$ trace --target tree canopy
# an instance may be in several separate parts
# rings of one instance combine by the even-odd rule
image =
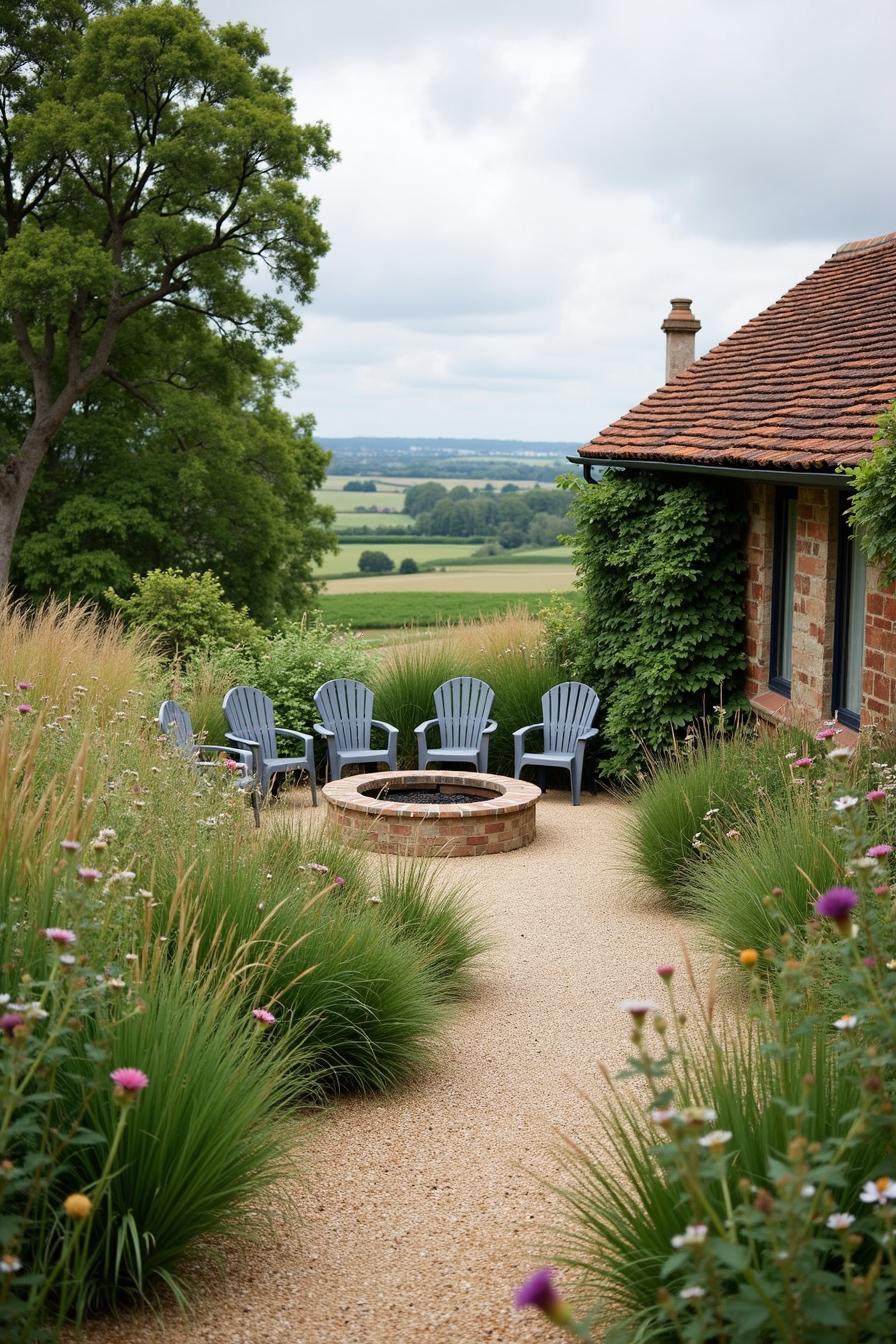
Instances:
[[[293,528],[308,524],[316,545],[326,545],[326,514],[315,513],[307,495],[323,467],[307,421],[292,422],[273,400],[289,373],[271,356],[294,338],[300,326],[295,306],[309,301],[327,240],[318,218],[318,201],[302,189],[310,173],[334,161],[326,127],[298,123],[287,77],[269,64],[262,34],[242,23],[211,27],[192,2],[128,3],[124,0],[27,0],[0,4],[0,383],[4,390],[0,437],[0,582],[6,578],[15,534],[32,483],[49,453],[44,503],[31,505],[18,573],[33,587],[62,572],[79,528],[95,528],[96,544],[85,548],[85,582],[104,586],[124,552],[109,541],[129,525],[114,509],[124,509],[147,543],[165,549],[166,562],[232,564],[240,531],[245,551],[259,544],[258,515],[275,508],[281,484]],[[49,536],[43,509],[67,507],[80,492],[81,506],[65,508],[58,542]],[[280,603],[288,579],[282,572],[262,606]],[[267,560],[289,569],[283,546]],[[182,553],[192,540],[196,558]]]

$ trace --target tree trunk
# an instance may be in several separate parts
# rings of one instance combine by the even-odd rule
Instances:
[[[52,436],[51,430],[34,424],[29,431],[16,454],[0,468],[0,594],[8,588],[13,547],[26,498],[35,476],[48,451]]]

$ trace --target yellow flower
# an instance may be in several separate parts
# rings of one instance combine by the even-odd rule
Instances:
[[[68,1216],[75,1220],[86,1218],[92,1212],[93,1206],[89,1197],[82,1193],[72,1193],[65,1200],[63,1206]]]
[[[739,960],[744,967],[751,968],[758,962],[759,956],[758,951],[752,948],[746,948],[741,951],[739,955]]]

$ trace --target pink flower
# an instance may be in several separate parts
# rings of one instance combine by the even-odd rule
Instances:
[[[224,762],[225,768],[229,771],[234,773],[240,771],[243,767],[241,763],[231,758],[227,758]]]
[[[792,768],[810,768],[814,763],[814,758],[809,756],[803,756],[793,761]]]
[[[893,852],[893,846],[883,843],[871,847],[866,851],[867,857],[874,858],[885,857]]]
[[[264,1009],[257,1008],[252,1010],[252,1015],[259,1024],[264,1028],[275,1024],[277,1019],[272,1013]]]
[[[335,876],[333,879],[333,884],[338,887],[344,887],[345,883],[345,879],[340,876]]]
[[[27,691],[33,688],[34,683],[27,680],[21,680],[16,683],[17,689],[23,691]]]
[[[831,727],[826,727],[818,731],[815,735],[815,740],[820,741],[828,740],[836,736],[836,730]]]
[[[142,1070],[131,1067],[120,1067],[110,1073],[110,1078],[121,1093],[132,1098],[149,1085],[149,1078]]]
[[[651,1000],[624,1000],[619,1003],[620,1010],[628,1013],[637,1020],[643,1019],[648,1013],[657,1011],[657,1004]]]
[[[882,789],[874,789],[865,794],[867,802],[874,803],[884,801],[887,796],[886,792]]]
[[[660,964],[656,969],[659,976],[665,981],[670,980],[674,974],[675,968],[673,964]]]
[[[96,881],[102,877],[101,871],[94,868],[86,867],[78,867],[77,874],[82,881],[90,883]]]
[[[873,892],[875,896],[886,896],[889,892],[889,886],[885,884],[873,887]]]
[[[17,706],[17,712],[21,715],[26,715],[32,713],[32,706],[28,703],[22,703]]]
[[[76,942],[76,934],[72,930],[55,927],[51,927],[43,930],[44,936],[47,940],[61,946],[69,946]]]
[[[63,839],[60,843],[62,849],[67,852],[74,853],[80,850],[81,846],[80,842],[75,839]]]

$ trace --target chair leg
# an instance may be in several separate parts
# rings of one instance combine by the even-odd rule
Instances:
[[[572,805],[576,806],[580,805],[581,784],[582,772],[582,762],[578,757],[569,763],[571,785]]]
[[[480,773],[488,773],[489,745],[489,738],[484,738],[477,757],[477,768]]]
[[[313,764],[308,771],[308,776],[312,799],[313,806],[317,807],[318,803],[316,782]]]
[[[254,817],[255,827],[260,829],[260,805],[258,791],[257,787],[253,787],[250,792],[250,798]]]

